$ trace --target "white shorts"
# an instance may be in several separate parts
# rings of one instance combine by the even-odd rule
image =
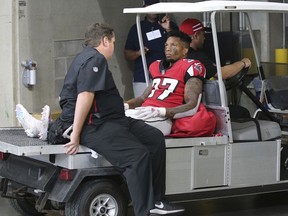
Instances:
[[[159,129],[164,135],[165,136],[170,134],[171,132],[172,125],[172,121],[169,119],[165,117],[154,117],[156,118],[152,118],[145,120],[145,124],[146,123],[154,127]],[[134,114],[138,111],[134,109],[129,109],[125,111],[125,115],[128,117],[129,117],[136,119],[140,119]]]

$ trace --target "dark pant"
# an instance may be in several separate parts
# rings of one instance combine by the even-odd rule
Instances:
[[[165,139],[162,133],[157,129],[149,125],[142,121],[124,117],[123,118],[106,121],[103,123],[96,125],[88,125],[84,126],[81,136],[81,144],[85,145],[103,156],[114,166],[118,167],[124,170],[123,174],[126,178],[135,213],[136,216],[145,216],[154,206],[156,200],[161,200],[165,193],[166,150],[165,149]]]

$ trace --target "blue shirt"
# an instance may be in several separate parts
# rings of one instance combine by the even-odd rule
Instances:
[[[156,60],[160,60],[165,58],[164,50],[165,44],[167,37],[167,33],[157,21],[151,23],[146,18],[141,21],[141,28],[144,47],[146,47],[150,50],[146,54],[147,67],[149,68],[150,64]],[[138,51],[140,48],[137,32],[136,24],[134,24],[129,31],[125,46],[125,49],[128,50]],[[145,78],[143,65],[141,56],[135,60],[134,71],[134,82],[145,82]],[[156,35],[158,33],[158,29],[160,32],[160,37],[154,39],[148,38],[147,33],[152,33],[153,31]],[[170,22],[171,29],[177,29],[176,23]]]

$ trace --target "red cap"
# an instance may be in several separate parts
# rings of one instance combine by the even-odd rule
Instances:
[[[199,31],[200,31],[204,30],[204,26],[203,26],[202,22],[197,19],[191,18],[187,18],[189,19],[184,20],[181,24],[179,28],[181,29],[179,30],[189,35],[192,35]]]

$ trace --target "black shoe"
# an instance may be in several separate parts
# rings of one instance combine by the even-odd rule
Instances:
[[[167,202],[161,201],[155,203],[155,208],[154,208],[150,210],[150,214],[155,214],[162,215],[178,213],[180,212],[184,212],[186,210],[182,207],[175,205]]]

